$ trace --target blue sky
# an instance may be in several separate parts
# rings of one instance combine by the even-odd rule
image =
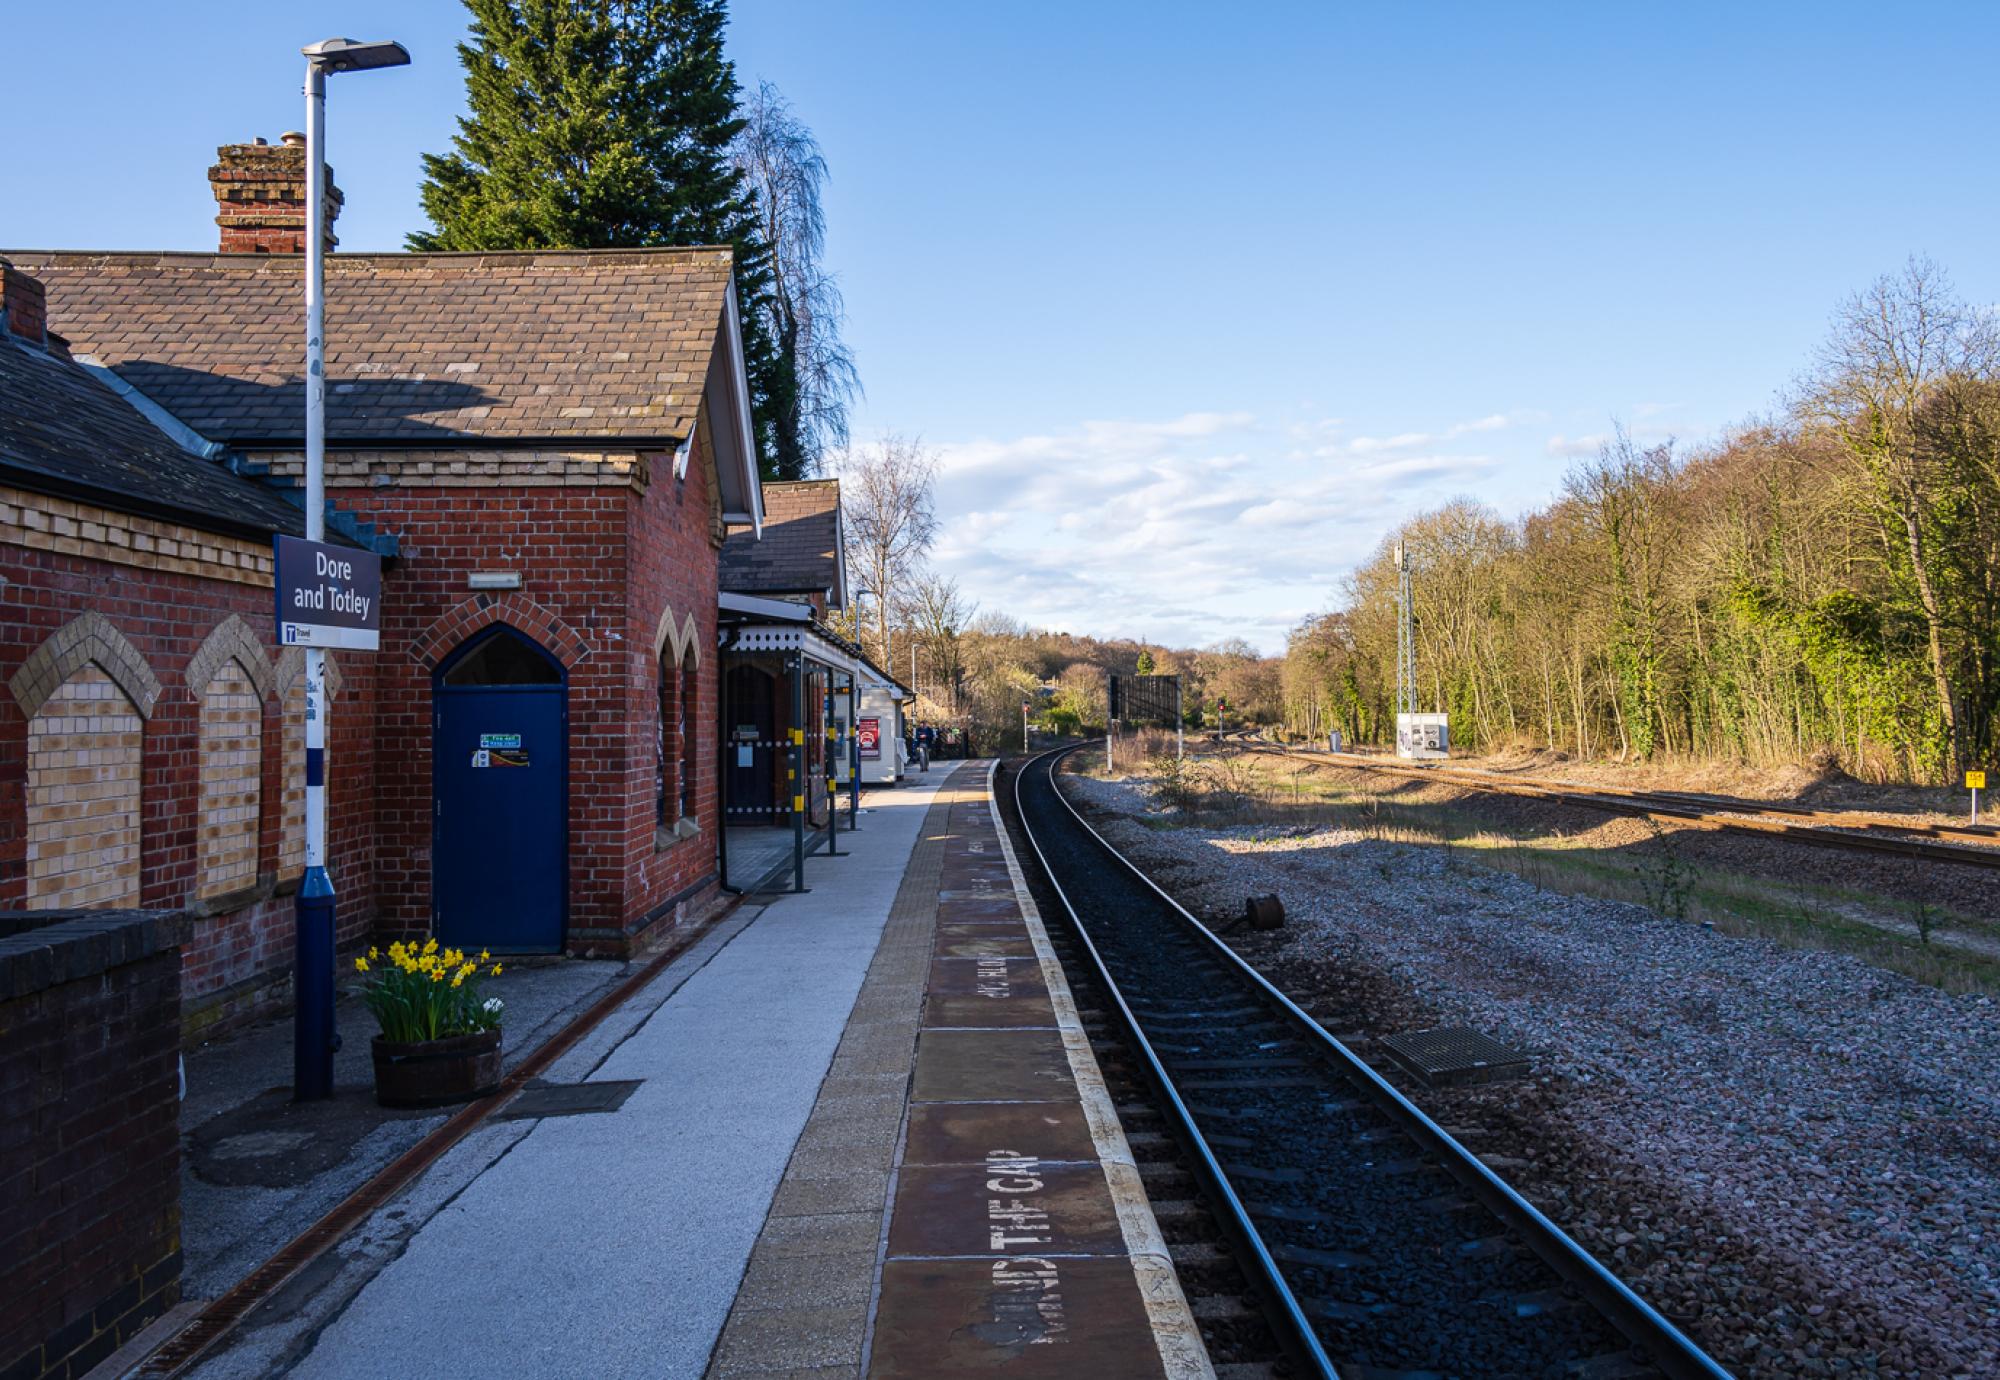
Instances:
[[[831,164],[829,253],[847,291],[851,338],[868,390],[856,434],[918,434],[944,456],[942,565],[982,604],[1055,628],[1196,644],[1238,634],[1272,651],[1398,517],[1464,492],[1513,514],[1542,500],[1613,425],[1696,441],[1775,404],[1842,296],[1919,251],[1937,258],[1974,302],[2000,302],[2000,192],[1991,165],[1991,55],[2000,49],[2000,7],[1981,5],[1130,4],[898,5],[765,0],[737,5],[730,41],[742,80],[773,79],[817,132]],[[455,3],[38,6],[9,15],[8,46],[37,56],[11,75],[0,131],[8,156],[0,245],[211,248],[212,210],[203,174],[216,145],[299,126],[298,45],[329,34],[403,39],[412,69],[335,81],[328,143],[346,199],[343,249],[392,249],[416,223],[420,153],[445,147],[462,104]]]

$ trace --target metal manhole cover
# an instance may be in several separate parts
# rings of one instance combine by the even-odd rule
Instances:
[[[498,1120],[526,1119],[617,1112],[644,1080],[606,1080],[573,1084],[553,1084],[532,1081],[493,1119]]]
[[[1464,1027],[1444,1028],[1382,1037],[1379,1043],[1396,1065],[1432,1087],[1489,1082],[1528,1074],[1531,1061],[1526,1053],[1510,1048],[1477,1031]]]

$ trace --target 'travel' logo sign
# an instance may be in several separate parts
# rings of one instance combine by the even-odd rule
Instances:
[[[381,573],[379,556],[374,553],[283,536],[275,537],[277,641],[282,645],[377,650],[379,646]]]

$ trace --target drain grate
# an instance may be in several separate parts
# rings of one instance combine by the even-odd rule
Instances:
[[[1530,1070],[1529,1056],[1468,1027],[1449,1027],[1384,1037],[1378,1043],[1397,1066],[1433,1087],[1490,1082],[1524,1075]]]
[[[556,1084],[533,1080],[504,1108],[494,1116],[494,1120],[526,1119],[617,1112],[644,1080],[610,1080],[569,1084]]]

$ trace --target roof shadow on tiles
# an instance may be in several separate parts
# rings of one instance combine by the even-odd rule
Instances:
[[[142,358],[119,360],[114,371],[137,391],[205,438],[241,449],[281,449],[302,446],[305,399],[301,375],[267,381],[204,371]],[[492,396],[479,386],[455,380],[386,375],[346,378],[330,372],[326,396],[328,445],[380,444],[419,447],[429,445],[461,447],[474,439],[470,422],[492,404]]]
[[[0,339],[0,472],[9,482],[34,490],[106,503],[115,508],[191,522],[202,529],[262,536],[271,532],[304,533],[304,513],[281,495],[181,449],[86,370],[55,354]]]

